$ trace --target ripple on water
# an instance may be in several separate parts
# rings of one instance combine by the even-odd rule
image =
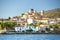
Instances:
[[[60,40],[60,35],[56,34],[10,34],[12,35],[9,34],[5,35],[7,34],[2,34],[4,35],[0,34],[0,40]]]

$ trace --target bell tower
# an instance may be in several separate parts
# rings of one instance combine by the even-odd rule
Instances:
[[[43,18],[44,14],[44,10],[41,10],[41,15],[40,13],[41,16],[41,20]]]
[[[44,14],[44,10],[41,10],[41,16],[45,15]]]
[[[31,14],[35,14],[35,10],[34,9],[30,9],[29,12]]]

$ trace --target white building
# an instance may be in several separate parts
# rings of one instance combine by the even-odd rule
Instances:
[[[27,21],[28,24],[34,23],[34,20],[32,18],[28,18]]]
[[[56,22],[56,20],[54,19],[49,19],[49,24],[55,24]]]
[[[57,22],[60,22],[60,18],[57,18]]]
[[[15,31],[17,32],[21,32],[24,31],[24,27],[15,27]]]
[[[42,23],[39,27],[39,30],[41,31],[43,31],[41,30],[46,31],[46,27],[49,28],[49,25],[42,25]]]
[[[35,30],[35,31],[39,31],[39,27],[37,26]]]
[[[49,22],[48,18],[43,18],[39,21],[41,22],[46,23],[48,24]]]

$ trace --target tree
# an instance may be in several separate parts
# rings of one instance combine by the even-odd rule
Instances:
[[[0,26],[0,31],[2,28],[0,24]]]
[[[46,31],[51,31],[49,30],[51,29],[46,27]]]
[[[33,30],[31,28],[30,26],[28,30],[25,31],[29,32],[32,32]]]
[[[4,29],[4,22],[1,22],[1,28]]]
[[[50,28],[53,28],[53,25],[49,25]]]
[[[34,24],[32,23],[30,24],[28,25],[30,26],[34,26]]]
[[[59,22],[55,24],[58,26],[60,26],[60,22]]]
[[[11,18],[12,17],[7,18],[10,20]]]
[[[13,29],[14,25],[15,27],[15,22],[5,22],[4,25],[6,29]]]
[[[41,26],[39,25],[42,24],[41,22],[37,22],[37,26]]]
[[[36,28],[37,26],[37,24],[32,25]]]
[[[25,15],[24,14],[23,12],[21,16]]]

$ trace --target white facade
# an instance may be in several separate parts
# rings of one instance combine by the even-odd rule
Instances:
[[[43,16],[43,10],[41,10],[41,16]]]
[[[56,22],[56,20],[54,19],[49,19],[50,23],[49,21],[50,24],[55,24]]]
[[[32,18],[28,18],[30,19],[27,19],[27,23],[29,24],[34,23],[34,20]]]
[[[24,27],[15,27],[15,31],[18,32],[22,32],[24,29]]]
[[[15,31],[20,31],[20,27],[15,27]]]
[[[40,25],[39,28],[39,30],[44,30],[45,31],[47,26],[48,29],[49,27],[49,25]]]
[[[57,22],[53,21],[50,21],[50,24],[55,24]]]
[[[57,22],[60,22],[60,18],[57,18]]]
[[[48,24],[48,20],[40,20],[40,22],[43,22]]]
[[[40,30],[39,29],[39,27],[36,27],[36,31]]]

